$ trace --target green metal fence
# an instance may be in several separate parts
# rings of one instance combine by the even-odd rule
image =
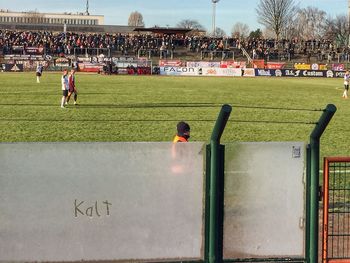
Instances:
[[[223,239],[223,208],[224,170],[224,145],[220,145],[220,139],[232,109],[230,105],[224,105],[222,108],[213,131],[210,143],[207,147],[207,173],[206,194],[206,211],[210,214],[206,216],[205,253],[205,262],[211,263],[224,262],[222,255]],[[306,231],[305,242],[305,258],[268,258],[260,259],[256,258],[246,259],[225,259],[225,262],[283,262],[287,261],[292,262],[303,262],[314,263],[318,262],[319,208],[319,170],[320,148],[320,139],[328,124],[336,112],[336,108],[333,104],[329,104],[324,110],[322,115],[316,125],[310,136],[310,143],[307,147],[306,188]]]
[[[329,262],[350,262],[350,157],[328,157],[324,159],[324,189],[323,200],[324,204],[323,219],[323,242],[322,259],[324,263]]]

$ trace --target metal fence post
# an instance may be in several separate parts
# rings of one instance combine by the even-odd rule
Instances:
[[[224,130],[232,109],[231,105],[223,105],[215,124],[210,141],[210,160],[208,160],[207,167],[209,170],[206,188],[206,211],[210,214],[205,218],[210,222],[206,222],[206,243],[207,247],[205,249],[205,261],[209,263],[215,263],[222,262],[223,223],[223,206],[224,184],[224,146],[220,144],[220,139]]]
[[[319,208],[319,169],[320,147],[320,138],[322,135],[337,109],[335,105],[331,104],[328,104],[310,136],[310,173],[309,180],[306,184],[308,196],[307,199],[310,203],[306,206],[310,208],[306,215],[307,216],[306,233],[310,236],[306,236],[306,258],[308,263],[318,263],[318,241],[319,223],[318,225],[319,216],[318,212]]]

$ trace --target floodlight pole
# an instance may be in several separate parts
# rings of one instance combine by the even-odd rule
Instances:
[[[320,148],[320,139],[327,126],[335,113],[337,109],[335,105],[331,104],[328,104],[316,125],[310,136],[310,143],[307,150],[308,164],[307,170],[306,191],[307,200],[306,219],[306,240],[305,244],[306,256],[306,263],[318,263],[318,242],[319,222],[318,224],[319,216],[319,170]]]
[[[350,0],[348,0],[348,26],[347,24],[348,30],[348,47],[350,47]]]
[[[212,22],[212,34],[214,38],[216,35],[216,31],[215,33],[216,29],[216,4],[221,0],[212,0],[213,6]]]

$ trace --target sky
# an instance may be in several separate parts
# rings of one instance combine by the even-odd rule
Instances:
[[[181,20],[186,19],[196,20],[208,30],[211,31],[212,27],[212,19],[213,9],[211,0],[89,0],[89,13],[92,15],[105,15],[105,24],[110,25],[127,25],[128,19],[131,12],[136,11],[142,14],[146,27],[152,27],[156,25],[162,27],[175,27]],[[258,28],[263,28],[257,21],[256,10],[255,10],[257,3],[261,0],[220,0],[216,6],[216,26],[224,30],[227,35],[231,33],[233,25],[238,22],[247,24],[252,31]],[[86,0],[29,0],[0,0],[0,9],[8,9],[16,12],[37,10],[39,12],[57,13],[70,12],[74,13],[79,12],[84,12],[86,8]],[[294,0],[301,8],[309,6],[313,6],[325,11],[332,16],[348,14],[348,0]]]

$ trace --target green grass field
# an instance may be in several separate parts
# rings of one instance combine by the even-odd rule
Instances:
[[[76,80],[79,93],[79,106],[74,106],[72,102],[67,109],[60,109],[61,90],[60,83],[60,73],[44,73],[41,83],[37,85],[34,73],[0,73],[0,109],[1,113],[0,124],[0,134],[1,142],[66,141],[171,141],[174,135],[177,122],[181,120],[188,121],[191,126],[191,141],[208,141],[222,104],[228,103],[234,108],[221,142],[248,141],[303,141],[308,142],[310,134],[322,113],[319,109],[324,109],[327,104],[332,103],[339,108],[321,140],[321,156],[350,156],[349,140],[350,136],[350,100],[341,99],[343,90],[342,79],[242,78],[135,76],[108,76],[89,74],[77,74]]]

